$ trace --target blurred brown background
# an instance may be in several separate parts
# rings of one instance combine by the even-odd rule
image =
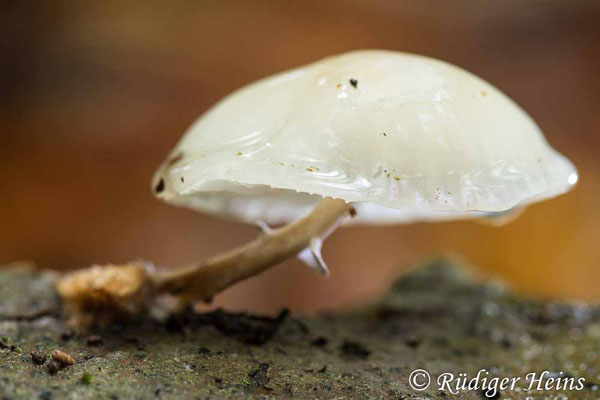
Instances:
[[[497,85],[518,102],[538,121],[551,143],[580,167],[580,185],[570,194],[532,207],[514,223],[500,229],[464,222],[393,227],[356,227],[339,230],[325,245],[324,255],[332,270],[332,277],[326,281],[292,260],[219,296],[218,302],[232,307],[272,310],[284,305],[303,311],[355,304],[371,299],[411,265],[434,254],[449,251],[488,272],[503,277],[517,289],[544,296],[600,299],[600,26],[600,1],[311,1],[295,1],[200,1],[4,2],[0,40],[2,48],[2,100],[0,160],[0,263],[20,259],[34,260],[40,266],[62,269],[141,258],[166,266],[201,258],[251,239],[256,233],[255,228],[215,219],[157,202],[150,193],[150,176],[189,124],[219,98],[249,81],[330,55],[359,48],[384,48],[425,54],[463,66]]]

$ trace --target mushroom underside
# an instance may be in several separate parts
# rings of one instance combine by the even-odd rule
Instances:
[[[227,186],[221,185],[221,190],[204,190],[170,196],[166,201],[175,205],[228,219],[256,225],[280,226],[305,217],[323,200],[325,196],[288,189],[274,188],[268,185],[245,185],[229,182]],[[356,212],[355,218],[344,220],[343,225],[389,225],[422,222],[440,222],[463,219],[511,221],[503,217],[515,214],[523,210],[527,205],[555,195],[543,193],[526,198],[517,197],[504,209],[491,211],[474,209],[449,210],[444,198],[452,195],[434,192],[432,196],[438,198],[443,205],[440,209],[431,208],[430,203],[422,199],[406,206],[391,207],[370,201],[348,201]]]

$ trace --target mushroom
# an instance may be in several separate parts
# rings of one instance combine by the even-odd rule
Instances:
[[[81,313],[82,304],[90,303],[90,288],[101,291],[105,309],[133,312],[143,309],[158,293],[175,293],[185,302],[209,298],[238,281],[257,274],[282,261],[296,255],[321,274],[329,273],[320,253],[322,240],[341,223],[392,224],[421,220],[434,221],[462,218],[506,222],[507,216],[529,204],[567,192],[579,178],[573,164],[549,145],[538,126],[520,107],[492,85],[460,68],[432,58],[391,51],[365,50],[338,55],[255,82],[227,96],[198,119],[189,129],[153,178],[154,195],[168,203],[261,226],[263,233],[254,241],[204,261],[173,269],[154,269],[139,263],[121,267],[108,266],[71,273],[58,282],[59,292],[75,313]]]

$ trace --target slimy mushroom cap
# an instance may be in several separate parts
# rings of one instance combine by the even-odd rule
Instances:
[[[460,68],[435,59],[405,53],[377,50],[362,50],[335,56],[260,80],[230,94],[199,118],[189,129],[155,175],[152,188],[158,197],[170,203],[251,223],[261,221],[271,224],[286,223],[305,215],[326,196],[353,202],[357,217],[348,221],[368,223],[391,223],[471,217],[502,212],[558,195],[569,190],[577,182],[577,173],[572,163],[549,145],[536,123],[513,101],[489,83]]]

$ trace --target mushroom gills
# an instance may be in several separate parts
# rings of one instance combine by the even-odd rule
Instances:
[[[516,206],[512,208],[505,211],[498,212],[494,212],[486,213],[482,216],[474,219],[478,223],[483,225],[499,227],[510,223],[523,213],[526,207],[524,206]]]

